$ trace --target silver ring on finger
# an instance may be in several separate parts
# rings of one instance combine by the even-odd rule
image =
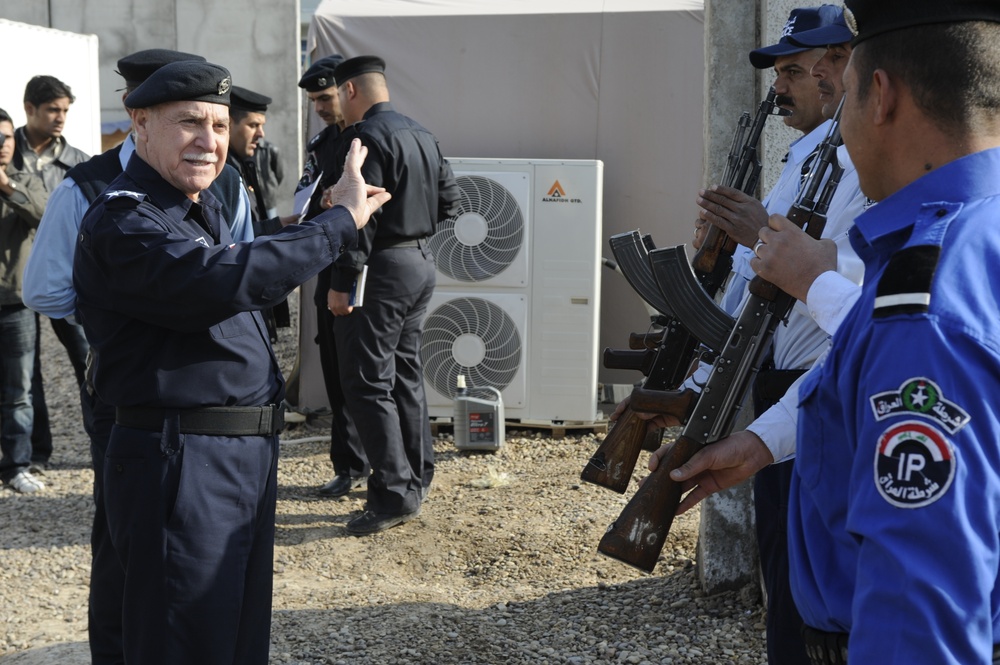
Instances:
[[[760,247],[764,245],[765,244],[763,240],[760,239],[759,238],[753,247],[753,251],[756,256],[760,257],[759,252]]]

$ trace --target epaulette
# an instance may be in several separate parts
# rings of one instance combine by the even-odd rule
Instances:
[[[321,131],[310,140],[307,145],[307,151],[314,151],[318,145],[322,142],[326,131]]]
[[[873,314],[873,318],[882,318],[902,314],[916,314],[929,312],[932,284],[942,249],[936,245],[915,245],[901,249],[892,256],[877,285]]]
[[[108,191],[104,195],[104,203],[106,208],[113,208],[134,207],[146,199],[146,193],[125,190]]]

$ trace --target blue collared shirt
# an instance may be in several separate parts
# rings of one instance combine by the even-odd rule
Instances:
[[[850,236],[866,270],[861,296],[835,334],[828,358],[802,383],[797,460],[790,501],[789,536],[792,592],[805,623],[821,630],[850,633],[849,650],[851,662],[961,664],[990,663],[993,644],[1000,641],[1000,601],[996,584],[1000,561],[1000,282],[1000,148],[960,158],[923,176],[860,215]]]

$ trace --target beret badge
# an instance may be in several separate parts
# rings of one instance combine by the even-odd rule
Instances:
[[[859,32],[856,18],[851,9],[845,6],[844,9],[844,19],[848,28],[854,37],[858,36]]]

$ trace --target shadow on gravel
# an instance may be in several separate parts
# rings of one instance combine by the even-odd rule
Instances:
[[[3,487],[0,491],[0,514],[7,515],[30,516],[30,518],[4,519],[3,536],[0,540],[0,550],[8,550],[34,548],[55,548],[67,546],[89,546],[91,527],[93,520],[93,498],[91,494],[77,494],[54,496],[43,493],[34,495],[18,495]],[[13,505],[17,501],[16,511]]]
[[[691,592],[692,570],[686,570],[662,577],[650,577],[615,585],[587,587],[552,593],[530,601],[501,603],[476,609],[441,603],[407,603],[314,610],[275,611],[272,629],[271,663],[349,663],[353,665],[451,664],[632,663],[708,663],[721,653],[726,663],[761,663],[760,610],[745,590],[730,592],[706,598]]]
[[[14,653],[4,656],[0,656],[0,665],[52,665],[57,663],[61,665],[89,665],[91,661],[88,644],[84,642],[65,642]]]

